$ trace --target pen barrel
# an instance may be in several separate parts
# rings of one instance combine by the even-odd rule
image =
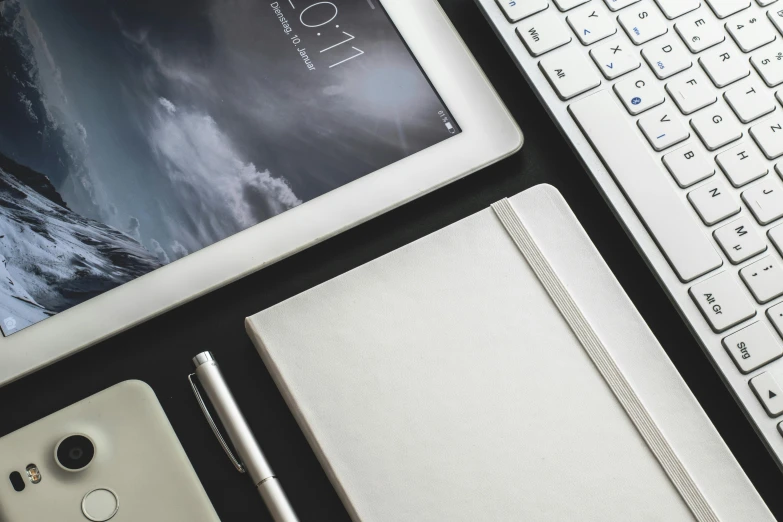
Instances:
[[[274,477],[274,473],[260,449],[250,428],[240,410],[217,364],[213,359],[197,366],[195,372],[214,409],[222,424],[245,469],[257,487],[261,482]]]
[[[276,478],[271,478],[258,484],[257,488],[269,510],[275,522],[299,522],[279,482]]]

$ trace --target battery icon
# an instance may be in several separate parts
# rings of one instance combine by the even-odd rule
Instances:
[[[451,123],[447,122],[446,121],[445,125],[448,130],[451,134],[453,134],[455,133],[455,129]]]

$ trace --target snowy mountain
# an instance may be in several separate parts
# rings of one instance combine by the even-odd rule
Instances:
[[[97,221],[85,218],[71,211],[46,176],[23,166],[0,154],[0,325],[6,334],[19,330],[160,267],[159,259],[130,237]]]

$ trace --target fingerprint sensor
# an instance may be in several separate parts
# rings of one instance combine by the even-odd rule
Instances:
[[[119,508],[119,503],[117,495],[109,489],[102,488],[96,489],[88,493],[84,498],[82,502],[82,511],[86,518],[94,522],[105,522],[113,518]]]

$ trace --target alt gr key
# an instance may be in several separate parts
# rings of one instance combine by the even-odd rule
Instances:
[[[693,300],[716,333],[721,333],[755,316],[756,311],[749,301],[731,272],[723,272],[719,274],[693,286],[689,292]]]

